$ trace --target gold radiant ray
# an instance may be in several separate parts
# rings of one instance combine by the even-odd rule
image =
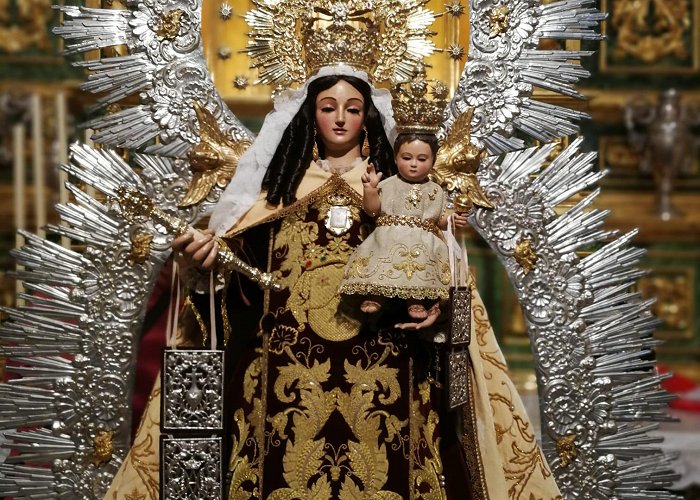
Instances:
[[[233,85],[244,77],[251,83],[257,81],[259,77],[258,70],[250,68],[250,58],[240,51],[247,47],[249,27],[242,16],[252,8],[251,0],[229,0],[228,4],[233,8],[233,15],[227,20],[221,19],[219,10],[221,2],[217,0],[204,0],[202,21],[203,29],[203,45],[210,70],[218,91],[230,105],[234,106],[239,115],[260,116],[270,110],[270,95],[275,85]],[[452,43],[458,44],[468,50],[469,44],[469,18],[466,0],[460,0],[465,10],[461,16],[443,15],[430,25],[429,29],[436,34],[433,38],[446,46]],[[450,91],[453,92],[466,59],[459,61],[452,61],[445,52],[437,51],[425,58],[428,78],[441,80],[449,83]],[[438,13],[446,12],[447,6],[453,4],[455,0],[430,0],[423,5],[422,10],[414,12],[409,21],[412,30],[426,25],[429,19],[428,10]],[[406,46],[412,56],[425,56],[426,47],[410,38]],[[413,65],[403,64],[400,68],[400,72],[407,73],[413,72]],[[230,48],[230,56],[222,58],[218,55],[221,48]],[[260,47],[261,55],[265,49]]]

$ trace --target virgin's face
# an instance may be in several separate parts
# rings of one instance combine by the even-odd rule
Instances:
[[[355,147],[359,147],[359,139],[365,118],[364,107],[364,99],[360,91],[344,80],[340,80],[332,87],[319,93],[316,98],[315,115],[316,129],[323,143],[327,154],[344,154]]]
[[[397,154],[395,160],[399,173],[404,180],[411,182],[421,182],[426,178],[433,165],[433,155],[429,144],[419,140],[415,140],[401,145]]]

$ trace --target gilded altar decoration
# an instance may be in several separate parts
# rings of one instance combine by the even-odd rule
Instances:
[[[617,32],[617,42],[611,55],[617,59],[632,57],[646,63],[655,63],[670,55],[682,60],[690,58],[686,43],[686,37],[692,25],[690,10],[690,0],[618,0],[613,3],[611,24]]]
[[[466,9],[464,5],[458,0],[452,0],[452,1],[445,3],[445,12],[449,15],[453,17],[458,18],[463,15]]]
[[[409,79],[415,66],[436,50],[430,38],[434,34],[429,28],[436,18],[436,13],[424,7],[428,0],[381,0],[373,2],[366,0],[343,1],[339,0],[254,0],[256,9],[248,12],[244,18],[252,28],[247,51],[252,60],[252,67],[259,69],[259,83],[276,83],[284,87],[301,81],[325,65],[344,64],[366,71],[374,81],[400,82]],[[297,35],[300,31],[301,41]]]
[[[151,244],[153,240],[153,234],[144,228],[138,228],[130,234],[131,247],[128,258],[131,265],[142,264],[147,261],[151,253]]]
[[[506,32],[510,26],[509,18],[510,10],[508,6],[503,4],[492,9],[488,14],[488,18],[490,26],[490,31],[489,35],[492,37],[498,36]]]
[[[102,431],[96,435],[93,441],[93,463],[97,466],[103,465],[111,460],[114,448],[113,439],[113,432],[107,431]]]
[[[683,213],[672,204],[672,194],[677,178],[683,174],[687,175],[691,173],[697,134],[693,134],[693,128],[700,124],[700,106],[687,104],[682,101],[682,94],[674,88],[660,92],[658,103],[652,103],[647,98],[634,97],[625,105],[625,122],[628,129],[629,142],[636,153],[640,154],[639,167],[642,173],[651,174],[657,187],[657,216],[666,221]]]
[[[231,5],[227,2],[224,2],[220,5],[219,10],[219,16],[221,20],[227,21],[232,17],[233,13],[233,9]]]
[[[35,47],[47,50],[50,46],[50,35],[48,27],[52,17],[51,5],[53,0],[17,0],[14,5],[16,6],[16,15],[13,20],[10,16],[12,2],[8,0],[0,0],[0,51],[10,54],[16,54]]]
[[[191,149],[189,153],[190,167],[193,172],[193,177],[187,193],[179,203],[179,207],[186,207],[200,203],[206,198],[216,184],[220,188],[225,188],[235,173],[240,158],[251,143],[249,140],[234,141],[227,135],[220,130],[216,119],[209,110],[197,102],[194,107],[199,125],[200,137],[200,142]]]
[[[181,22],[182,16],[186,13],[180,9],[174,9],[165,13],[161,16],[157,31],[158,37],[162,40],[167,40],[174,41],[179,34],[181,27]]]
[[[533,270],[537,260],[537,254],[530,239],[524,238],[517,242],[514,249],[514,257],[516,261],[521,267],[525,275],[529,274],[529,272]]]
[[[556,446],[557,452],[560,458],[562,467],[568,467],[576,457],[577,453],[575,443],[577,436],[575,433],[560,437],[557,441]]]
[[[693,307],[696,302],[693,290],[694,277],[692,268],[686,269],[665,269],[661,268],[655,270],[653,275],[641,278],[639,282],[639,290],[644,298],[654,297],[657,301],[650,307],[653,314],[664,322],[664,330],[674,332],[683,332],[692,331],[693,317]]]
[[[239,75],[235,76],[232,83],[235,89],[243,90],[246,89],[249,85],[249,80],[247,76],[243,75]]]
[[[465,55],[466,51],[463,45],[457,43],[453,43],[448,46],[446,50],[451,59],[457,61],[461,61]]]

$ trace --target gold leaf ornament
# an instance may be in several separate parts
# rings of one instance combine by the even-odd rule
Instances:
[[[240,158],[251,144],[249,140],[234,141],[220,130],[216,119],[211,112],[199,103],[195,103],[194,107],[196,114],[200,132],[200,142],[191,149],[189,153],[190,168],[193,172],[193,177],[187,193],[179,203],[179,207],[187,207],[199,203],[206,198],[215,185],[221,188],[226,187],[235,173]]]

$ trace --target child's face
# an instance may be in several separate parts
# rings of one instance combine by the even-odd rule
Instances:
[[[399,173],[404,180],[411,182],[419,182],[425,179],[433,165],[433,155],[429,144],[419,140],[415,140],[401,145],[395,159]]]

